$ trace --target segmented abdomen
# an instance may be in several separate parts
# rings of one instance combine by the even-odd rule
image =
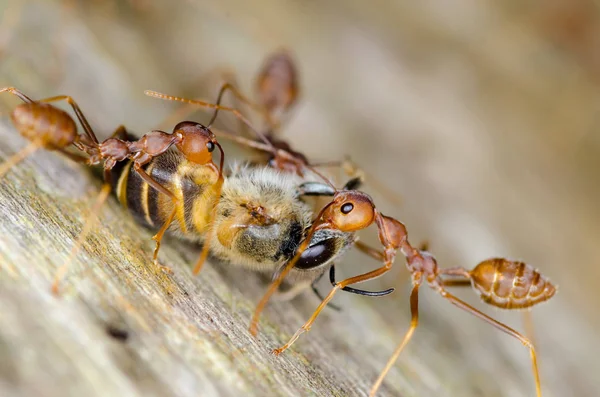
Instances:
[[[512,261],[502,258],[493,258],[480,263],[470,272],[473,287],[479,292],[483,301],[494,306],[505,309],[514,309],[527,308],[551,298],[556,293],[556,288],[547,278],[543,276],[531,266],[522,262]]]
[[[21,104],[16,107],[11,114],[11,118],[14,124],[21,134],[30,141],[41,140],[45,148],[51,150],[59,148],[63,148],[73,143],[77,134],[77,128],[73,120],[68,113],[47,103],[42,103],[34,102]]]

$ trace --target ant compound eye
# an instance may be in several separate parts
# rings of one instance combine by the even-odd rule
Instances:
[[[375,219],[376,210],[371,198],[367,195],[356,190],[349,191],[339,191],[335,194],[334,199],[324,211],[322,217],[325,221],[340,231],[347,232],[357,231],[365,228],[372,224]]]
[[[351,203],[346,203],[342,205],[340,211],[344,214],[348,214],[354,209],[354,205]]]
[[[206,143],[206,145],[208,152],[213,152],[215,148],[215,144],[211,141],[210,141]]]

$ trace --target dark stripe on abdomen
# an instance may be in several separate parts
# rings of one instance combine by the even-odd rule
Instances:
[[[142,187],[146,183],[134,169],[133,166],[129,173],[126,189],[126,200],[129,211],[133,214],[137,221],[147,226],[153,226],[147,223],[142,197],[143,191]],[[148,191],[153,190],[153,188],[149,187]]]
[[[182,178],[180,185],[183,197],[184,205],[184,217],[187,229],[190,230],[194,230],[195,226],[193,221],[194,211],[194,202],[196,198],[200,197],[203,188],[186,177]],[[212,208],[209,208],[208,211],[212,211]]]

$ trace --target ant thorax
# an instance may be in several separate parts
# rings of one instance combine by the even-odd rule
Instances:
[[[306,236],[315,215],[311,206],[304,202],[299,194],[298,187],[305,180],[293,174],[280,172],[269,167],[244,165],[236,167],[225,180],[213,225],[216,234],[211,243],[211,252],[218,259],[260,271],[272,272],[291,259]],[[322,229],[313,235],[309,246],[297,263],[291,275],[290,280],[301,278],[314,278],[316,273],[321,274],[336,259],[340,257],[354,242],[353,233],[345,233],[331,229]]]

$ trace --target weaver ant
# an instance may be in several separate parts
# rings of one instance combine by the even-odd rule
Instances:
[[[104,182],[101,191],[92,208],[90,216],[97,213],[113,187],[113,176],[111,172],[117,163],[126,160],[131,160],[134,170],[147,184],[168,197],[173,201],[173,210],[155,236],[156,246],[154,253],[154,263],[158,265],[157,259],[162,237],[174,218],[177,206],[181,206],[180,199],[154,178],[147,174],[143,167],[164,153],[173,146],[178,149],[189,163],[201,166],[214,176],[211,185],[212,195],[218,198],[223,181],[222,171],[224,160],[224,156],[222,148],[209,128],[194,122],[182,122],[176,125],[171,134],[156,130],[149,133],[136,140],[127,140],[126,128],[119,126],[112,137],[100,142],[77,104],[70,96],[62,95],[35,101],[13,87],[0,88],[0,92],[8,92],[20,98],[24,103],[17,106],[11,113],[13,123],[21,135],[31,142],[28,145],[0,165],[0,178],[12,167],[41,148],[52,151],[58,151],[76,162],[92,165],[103,163],[104,173]],[[58,286],[65,274],[68,266],[92,227],[92,218],[88,217],[66,263],[57,270],[52,287],[53,293],[58,293]],[[78,134],[75,122],[68,113],[49,103],[62,100],[67,101],[73,109],[76,116],[84,130],[84,134]],[[212,152],[216,146],[220,149],[221,156],[219,168],[212,162]],[[207,243],[193,272],[198,273],[208,253]],[[88,155],[84,156],[67,151],[71,146]],[[170,271],[167,267],[159,266],[164,270]],[[207,241],[211,236],[209,232]]]

